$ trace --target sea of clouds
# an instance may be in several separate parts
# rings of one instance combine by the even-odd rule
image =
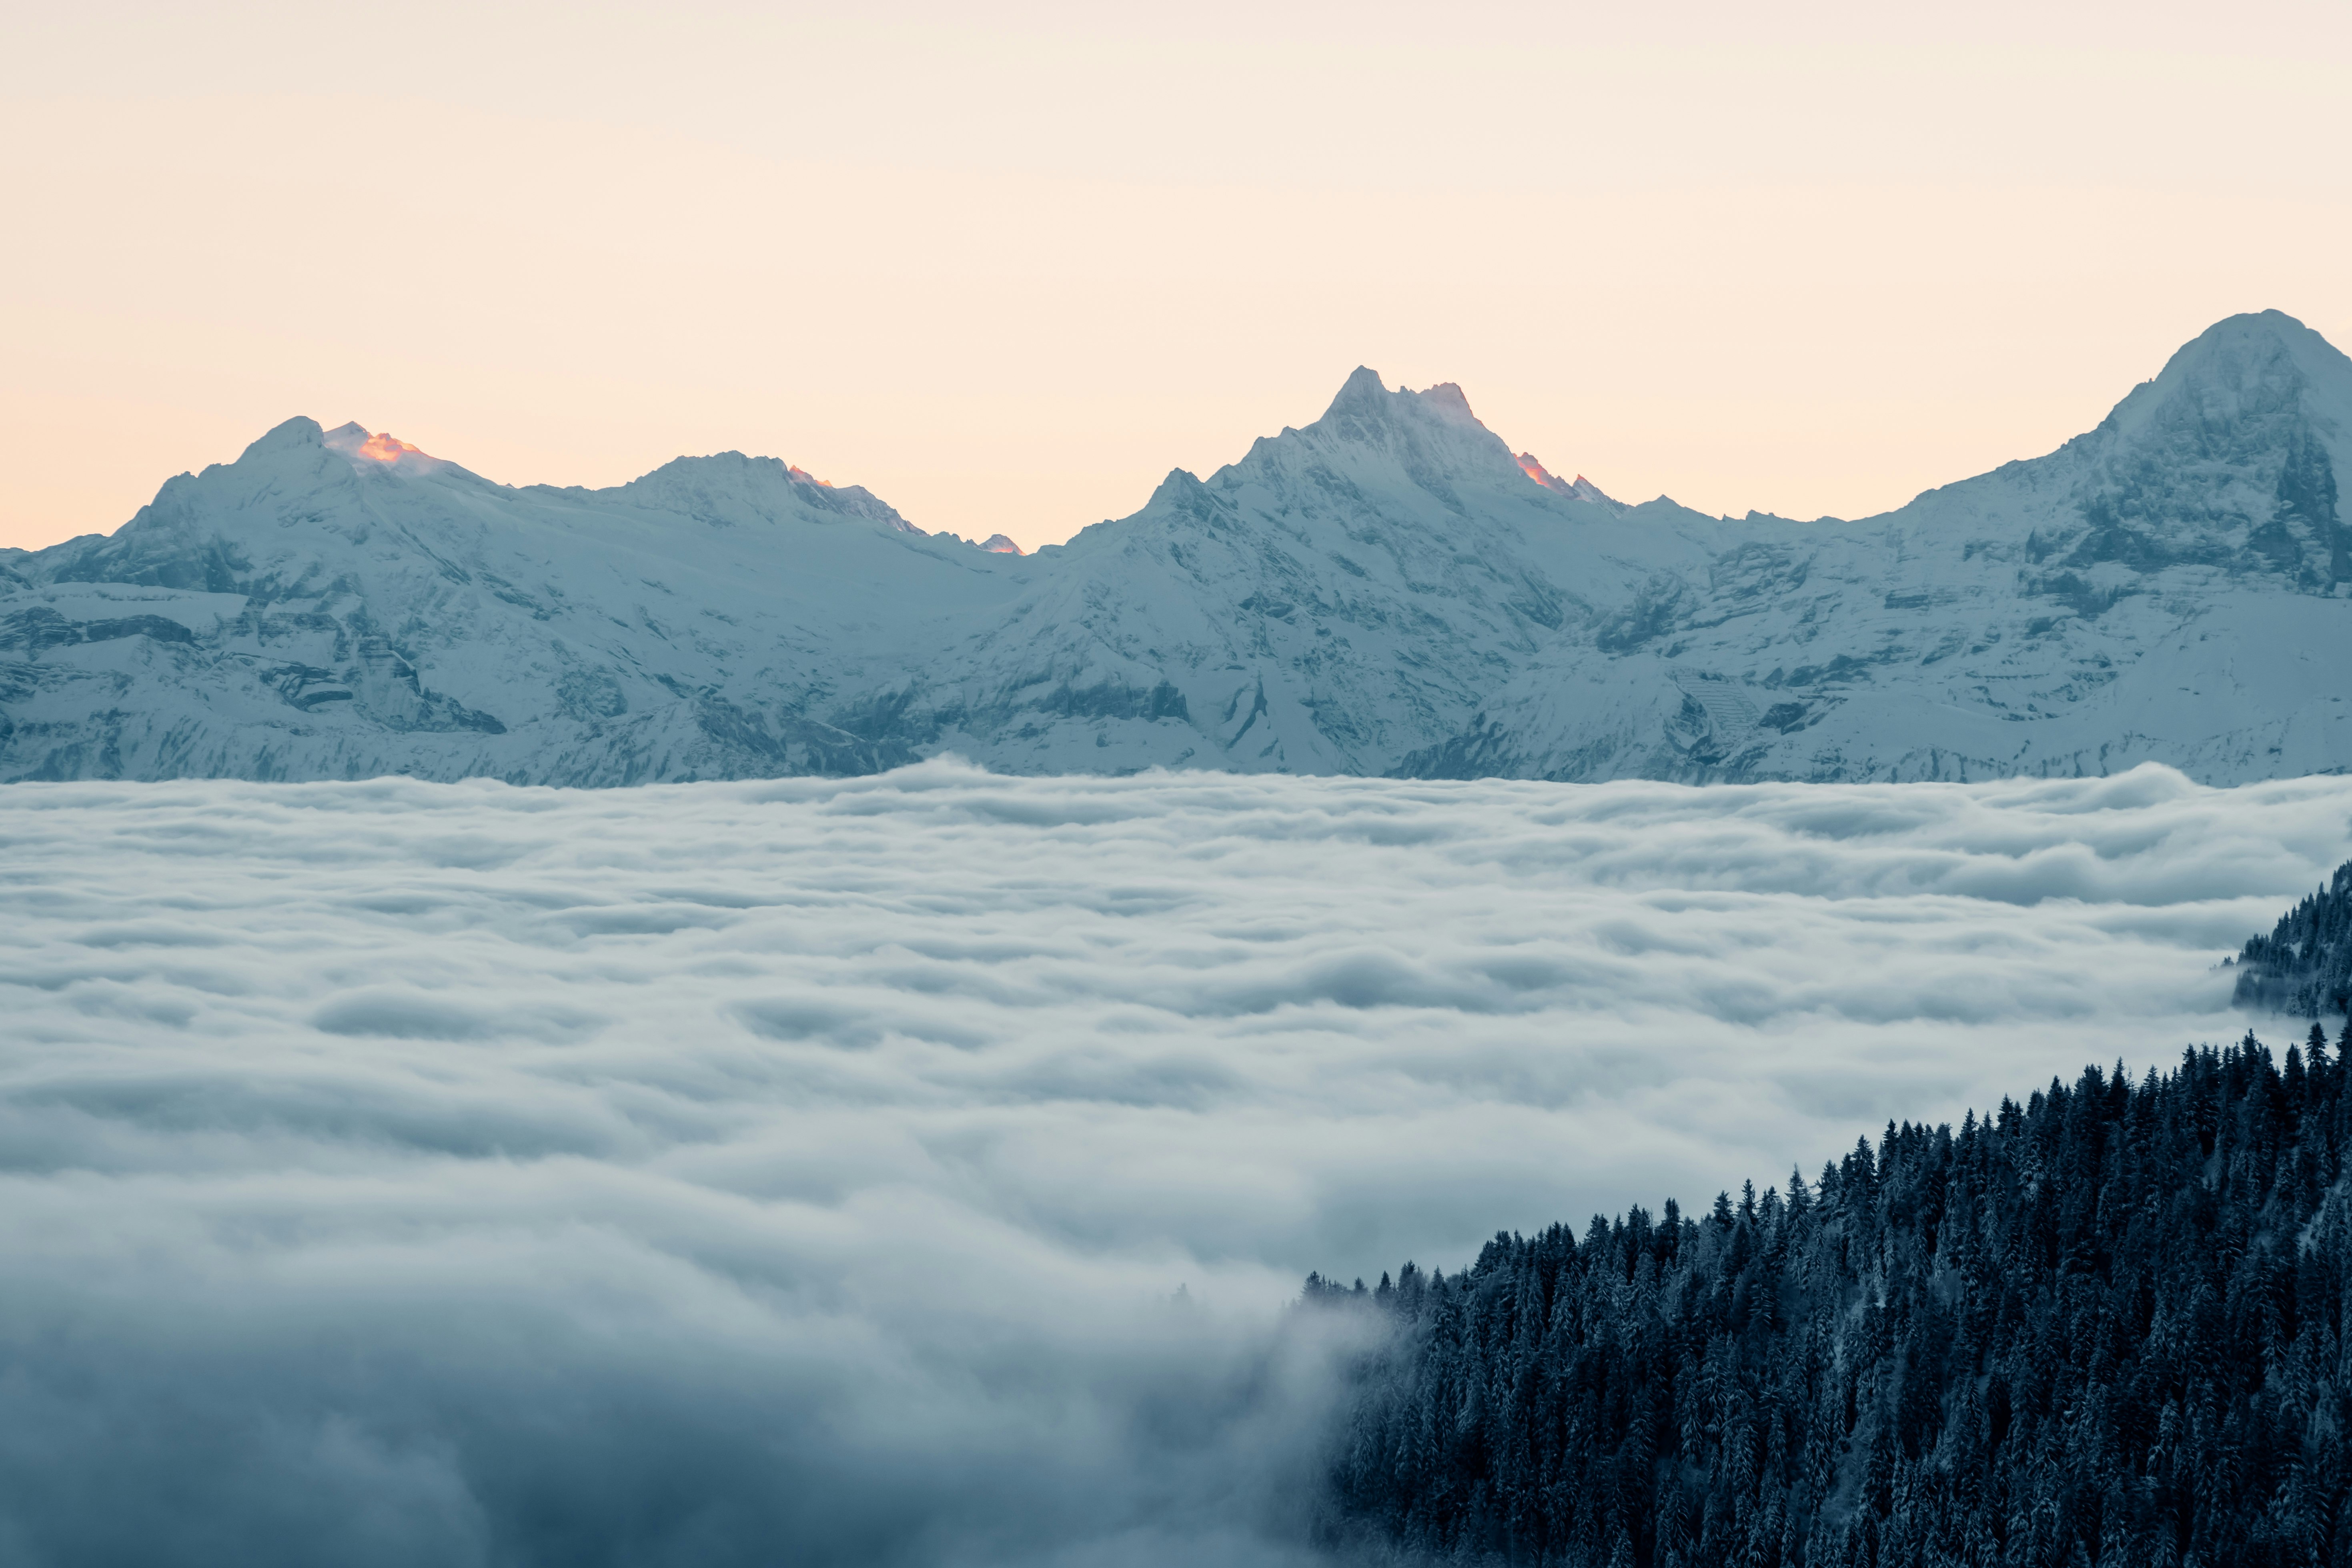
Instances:
[[[0,804],[0,1563],[1266,1564],[1301,1562],[1345,1320],[1286,1310],[1303,1275],[1465,1264],[1486,1236],[1808,1173],[1892,1119],[1952,1120],[2098,1061],[2139,1070],[2254,1026],[2282,1045],[2300,1027],[2231,1013],[2221,957],[2352,852],[2352,778],[2207,790],[2154,766],[2110,780],[1961,786],[1590,786],[1214,776],[1010,779],[944,761],[877,778],[569,792],[477,784],[9,785]]]

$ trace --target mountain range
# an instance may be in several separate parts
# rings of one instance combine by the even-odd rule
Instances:
[[[1139,511],[1033,553],[922,531],[870,492],[740,452],[679,459],[614,489],[504,486],[363,426],[288,420],[228,463],[176,477],[115,533],[0,554],[0,778],[354,778],[393,773],[572,785],[881,770],[948,751],[1011,773],[1134,771],[1153,766],[1438,777],[1898,780],[2102,773],[2156,760],[2217,784],[2352,766],[2352,533],[2340,515],[2336,474],[2352,461],[2352,361],[2287,315],[2230,317],[2196,338],[2084,436],[1863,521],[1707,517],[1663,498],[1633,506],[1553,473],[1483,426],[1456,385],[1398,391],[1360,368],[1315,423],[1265,438],[1206,479],[1174,470]]]

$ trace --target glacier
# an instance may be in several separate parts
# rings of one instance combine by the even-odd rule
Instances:
[[[919,530],[872,493],[739,452],[681,459],[610,489],[502,485],[365,427],[289,419],[231,462],[173,479],[117,532],[0,556],[0,779],[349,780],[388,774],[583,786],[880,772],[950,752],[1005,773],[1128,773],[1151,768],[1445,778],[1863,782],[2109,775],[2153,761],[2218,785],[2352,767],[2352,549],[2335,477],[2352,458],[2352,362],[2294,318],[2268,310],[2216,323],[2083,437],[1864,520],[1706,517],[1664,498],[1630,506],[1504,442],[1454,384],[1398,391],[1360,368],[1318,421],[1267,437],[1209,478],[1172,471],[1139,511],[1030,554]]]

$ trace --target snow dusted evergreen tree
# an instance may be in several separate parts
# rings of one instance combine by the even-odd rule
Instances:
[[[2336,869],[2330,883],[2304,900],[2281,919],[2270,935],[2251,938],[2240,955],[2235,1001],[2315,1019],[2325,1014],[2344,1015],[2352,1005],[2352,861]]]
[[[1330,1480],[1331,1542],[1420,1557],[1643,1568],[1902,1568],[1930,1564],[2304,1565],[2352,1563],[2352,1186],[2343,1169],[2352,1127],[2344,1058],[2315,1028],[2280,1065],[2258,1040],[2188,1052],[2177,1070],[2137,1083],[2095,1069],[1959,1127],[1893,1126],[1820,1173],[1687,1220],[1675,1207],[1528,1236],[1498,1235],[1461,1275],[1405,1268],[1368,1294],[1315,1283],[1309,1301],[1386,1314],[1394,1331],[1360,1364]]]

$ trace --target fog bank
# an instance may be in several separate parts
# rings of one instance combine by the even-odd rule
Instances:
[[[570,793],[478,784],[17,785],[0,793],[0,1563],[1281,1563],[1299,1560],[1334,1331],[1283,1314],[1302,1274],[1465,1263],[1486,1235],[1808,1171],[1891,1118],[1948,1119],[2097,1060],[2140,1068],[2242,1032],[2219,959],[2352,852],[2352,779],[2320,778],[2212,792],[2154,767],[2107,781],[1964,786],[1587,786],[1263,777],[1000,778],[945,761],[881,777]]]

